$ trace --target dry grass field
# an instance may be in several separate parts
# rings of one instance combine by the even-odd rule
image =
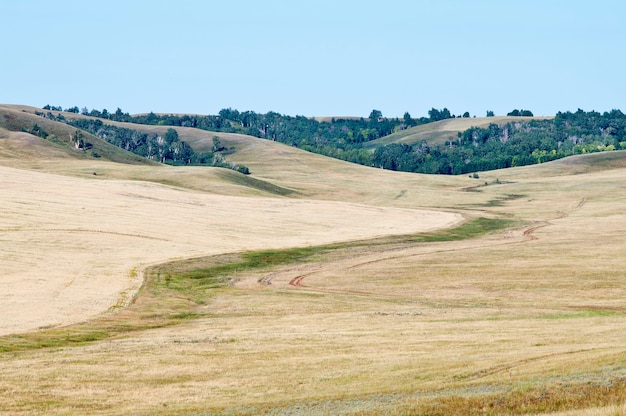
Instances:
[[[79,158],[23,133],[0,130],[0,336],[0,414],[273,415],[404,415],[553,414],[561,416],[626,415],[626,220],[626,152],[615,152],[578,157],[531,167],[480,173],[480,178],[429,176],[384,171],[340,162],[271,142],[240,136],[223,137],[238,150],[230,158],[251,168],[253,180],[219,169],[120,163]],[[211,133],[178,130],[197,147]]]

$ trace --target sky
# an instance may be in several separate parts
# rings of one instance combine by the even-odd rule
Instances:
[[[271,111],[293,116],[368,116],[374,108],[387,117],[426,116],[431,108],[447,108],[457,116],[467,111],[473,116],[485,116],[487,110],[501,116],[514,109],[529,109],[536,115],[553,115],[560,111],[626,109],[626,2],[619,0],[570,1],[552,0],[459,0],[311,1],[113,0],[100,1],[72,0],[0,0],[2,52],[0,63],[0,104],[49,105],[129,112],[216,114],[224,107],[260,113]]]

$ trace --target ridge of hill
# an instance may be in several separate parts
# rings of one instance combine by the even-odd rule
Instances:
[[[386,119],[375,109],[367,119],[334,119],[322,123],[319,118],[293,117],[272,112],[260,114],[250,111],[239,112],[230,108],[221,110],[218,115],[159,115],[151,113],[145,116],[132,116],[118,108],[115,113],[84,109],[81,114],[98,118],[90,121],[75,120],[69,124],[85,129],[117,145],[152,159],[171,164],[208,164],[217,166],[223,163],[222,152],[215,157],[215,151],[197,155],[185,141],[178,141],[178,134],[169,130],[165,137],[138,135],[133,131],[117,131],[113,128],[103,128],[103,119],[149,125],[191,127],[203,130],[245,134],[279,142],[308,151],[367,166],[374,166],[386,169],[418,173],[455,175],[542,163],[576,154],[626,149],[626,116],[619,110],[601,113],[594,111],[559,112],[553,117],[533,117],[531,112],[515,110],[505,117],[457,118],[445,111],[429,110],[429,118],[412,119],[407,113],[403,119]],[[248,167],[230,163],[222,165],[248,174]],[[59,121],[68,121],[62,116],[39,112],[40,115]],[[61,111],[61,107],[47,106],[42,109]],[[78,114],[78,107],[73,107],[65,111]],[[406,126],[421,126],[405,131]],[[222,147],[212,146],[220,153]]]
[[[403,130],[395,132],[389,135],[364,143],[364,148],[374,151],[377,147],[396,143],[400,143],[411,145],[425,141],[430,145],[445,144],[446,141],[452,140],[456,140],[458,132],[462,132],[473,127],[485,128],[491,124],[503,125],[512,122],[517,122],[533,120],[547,120],[554,117],[498,116],[492,117],[466,118],[454,118],[423,124]]]
[[[85,141],[89,144],[88,148],[76,149],[73,137],[77,129],[71,126],[41,117],[35,114],[33,107],[8,105],[0,105],[0,128],[5,130],[4,135],[13,139],[11,142],[3,142],[3,147],[11,146],[12,151],[23,156],[22,161],[29,160],[27,156],[47,158],[51,155],[73,159],[87,160],[92,159],[128,164],[137,164],[141,165],[155,163],[146,159],[123,150],[87,132],[82,132]]]
[[[198,128],[163,125],[154,125],[115,121],[76,113],[52,110],[46,111],[56,116],[62,115],[65,118],[71,120],[75,119],[84,120],[97,120],[105,124],[128,129],[135,130],[140,132],[163,135],[171,128],[177,131],[180,136],[181,140],[188,142],[197,151],[209,151],[213,145],[213,136],[222,140],[230,146],[246,140],[262,140],[253,136],[237,133],[222,132],[198,129]],[[35,123],[59,126],[67,126],[67,124],[47,119],[36,114],[42,112],[40,108],[18,105],[0,105],[0,117],[2,117],[4,111],[9,113],[21,115],[21,119],[18,118],[19,122],[15,123],[11,126],[13,131],[18,131],[31,123]],[[70,126],[63,128],[68,131],[77,129]],[[0,126],[1,128],[4,120],[0,118]]]
[[[212,137],[218,137],[226,147],[233,148],[235,152],[228,155],[228,160],[249,166],[252,173],[249,177],[226,169],[197,166],[170,166],[145,160],[94,138],[94,142],[128,157],[128,163],[122,157],[112,161],[105,158],[85,158],[84,152],[74,150],[69,142],[59,145],[21,131],[6,131],[7,140],[0,140],[0,156],[4,165],[92,179],[127,179],[147,181],[199,191],[224,195],[288,197],[302,199],[317,199],[354,202],[385,206],[414,207],[418,204],[424,208],[454,203],[453,194],[438,192],[444,189],[459,190],[475,183],[469,178],[394,172],[346,162],[273,141],[240,134],[215,132],[186,127],[154,126],[101,120],[105,123],[161,135],[171,127],[196,150],[202,151],[213,144]],[[69,135],[76,128],[35,115],[39,108],[20,106],[0,106],[0,125],[17,130],[28,128],[37,123],[47,129]],[[91,117],[63,112],[66,117]],[[8,126],[6,119],[14,123]]]
[[[93,159],[92,168],[86,168],[80,163],[47,163],[54,172],[87,177],[98,171],[98,178],[130,178],[149,181],[220,194],[243,195],[289,196],[293,198],[307,198],[340,200],[347,196],[351,200],[367,203],[400,206],[414,206],[416,200],[410,195],[419,193],[423,195],[419,200],[422,207],[434,207],[443,204],[454,206],[454,193],[440,193],[442,189],[460,189],[473,186],[484,179],[490,181],[503,180],[522,171],[528,177],[539,175],[563,176],[620,167],[626,156],[619,151],[569,157],[561,160],[528,167],[481,172],[479,181],[465,176],[431,175],[398,172],[364,166],[309,152],[277,142],[237,133],[214,132],[190,127],[159,126],[102,120],[103,123],[160,135],[172,127],[195,151],[207,151],[213,144],[213,138],[218,138],[224,146],[233,150],[227,156],[228,161],[248,166],[253,174],[248,177],[226,169],[187,166],[173,167],[148,161],[111,146],[113,151],[127,156],[130,161],[116,160],[126,165],[123,169],[106,164],[104,159]],[[24,133],[12,133],[21,137],[21,148],[31,149],[31,156],[22,158],[20,164],[27,160],[37,160],[36,165],[41,167],[44,157],[49,159],[54,155],[74,158],[83,154],[70,148],[59,147]],[[71,133],[72,127],[34,115],[39,109],[33,107],[0,105],[0,121],[6,118],[7,113],[24,118],[29,123],[39,123],[46,128],[63,129]],[[445,132],[453,128],[460,129],[477,120],[486,123],[526,119],[523,117],[492,117],[477,119],[450,119],[419,126],[410,130],[419,130],[427,127],[434,131]],[[69,118],[94,118],[74,113],[62,113]],[[129,166],[136,163],[150,165],[149,167]]]
[[[131,179],[148,181],[219,194],[242,195],[289,195],[295,191],[258,179],[250,177],[228,169],[205,167],[182,166],[176,168],[149,160],[113,145],[83,130],[78,129],[67,124],[42,117],[36,114],[40,109],[26,106],[0,105],[0,160],[3,165],[19,168],[44,170],[53,173],[84,177],[96,177],[100,179]],[[232,137],[239,136],[227,133],[215,133],[189,128],[179,128],[184,139],[192,142],[196,150],[207,151],[213,144],[212,137],[218,137],[231,147]],[[105,120],[110,124],[143,132],[164,135],[169,126],[151,126],[116,122]],[[79,130],[89,145],[89,150],[76,149],[72,138]],[[63,112],[64,117],[71,117],[92,119],[92,117]],[[55,116],[62,112],[54,111]]]
[[[164,135],[168,129],[174,129],[182,140],[189,144],[197,152],[209,151],[213,144],[213,138],[218,138],[224,147],[233,150],[226,155],[227,161],[249,166],[251,174],[247,176],[229,170],[207,167],[190,167],[161,165],[148,171],[142,170],[140,178],[188,188],[215,191],[217,187],[208,185],[206,180],[189,172],[212,172],[212,180],[222,184],[220,193],[234,185],[237,189],[226,191],[239,194],[241,186],[269,195],[330,200],[349,200],[361,203],[390,206],[414,206],[417,193],[434,195],[433,201],[422,199],[421,206],[435,206],[440,203],[437,188],[451,186],[458,190],[473,183],[466,178],[459,178],[428,175],[425,182],[425,175],[389,171],[347,162],[338,159],[307,151],[279,142],[238,133],[217,132],[188,127],[139,124],[101,119],[79,114],[62,112],[63,116],[68,118],[100,120],[102,123],[146,133]],[[121,176],[113,171],[101,168],[101,177]],[[402,187],[407,183],[411,184],[412,192]],[[31,108],[26,111],[36,112],[41,110]],[[176,175],[162,173],[177,171]],[[60,112],[51,111],[55,116]]]

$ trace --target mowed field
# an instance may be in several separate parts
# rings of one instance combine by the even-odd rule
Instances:
[[[623,275],[626,262],[626,152],[615,152],[572,158],[543,165],[481,173],[479,179],[408,174],[361,167],[305,153],[276,143],[236,136],[222,138],[238,148],[230,159],[250,167],[252,179],[218,169],[117,163],[77,158],[27,134],[0,130],[0,251],[1,288],[0,293],[0,414],[517,414],[605,415],[626,414],[626,286]],[[196,146],[211,133],[190,131],[186,140]]]

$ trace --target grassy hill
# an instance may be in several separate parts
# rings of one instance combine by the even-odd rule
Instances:
[[[292,197],[340,200],[401,206],[414,206],[418,197],[420,206],[437,206],[441,197],[448,198],[449,194],[440,194],[436,191],[446,184],[453,184],[458,189],[473,184],[472,179],[432,177],[425,183],[421,175],[407,174],[385,171],[344,162],[331,158],[308,152],[276,142],[244,135],[200,130],[191,128],[174,127],[181,139],[187,142],[197,151],[207,151],[213,144],[213,137],[218,137],[226,147],[235,147],[235,152],[227,156],[227,160],[250,167],[252,174],[247,178],[243,175],[218,168],[184,167],[175,168],[159,164],[148,167],[131,166],[127,164],[90,163],[98,169],[87,168],[81,163],[56,162],[52,159],[46,162],[51,172],[91,177],[95,169],[98,179],[113,178],[117,179],[128,178],[146,180],[193,189],[236,195],[246,194],[269,195],[288,194]],[[35,115],[39,109],[31,107],[11,108],[26,119],[23,125],[28,126],[37,122],[42,123],[49,129],[53,126],[67,131],[68,136],[74,129],[61,123],[51,121]],[[115,122],[102,120],[107,123],[148,133],[164,134],[170,126],[154,126]],[[69,144],[62,149],[70,155],[81,154],[72,149]],[[71,113],[64,113],[64,117],[88,117]],[[44,145],[44,140],[32,138],[37,144]],[[436,200],[431,202],[422,195],[430,195]],[[43,159],[37,158],[37,164],[41,166]],[[118,150],[122,153],[138,158],[132,154]],[[20,164],[25,161],[33,158],[22,158]]]
[[[511,122],[520,121],[525,121],[533,119],[548,119],[552,117],[518,117],[499,116],[495,117],[461,118],[448,119],[416,126],[405,130],[399,131],[390,135],[365,143],[364,147],[372,150],[381,145],[388,145],[394,143],[403,143],[408,145],[412,145],[425,140],[429,145],[442,144],[451,139],[456,139],[458,133],[466,130],[472,127],[479,127],[483,128],[493,123],[501,125]]]
[[[280,195],[294,193],[292,189],[287,189],[225,169],[215,168],[181,167],[175,169],[146,159],[112,145],[86,132],[82,132],[93,147],[86,151],[75,149],[71,136],[77,129],[62,123],[44,118],[34,114],[41,110],[33,107],[0,105],[0,139],[0,160],[7,166],[42,169],[49,172],[86,177],[97,176],[98,179],[131,179],[148,181],[192,189],[231,195]],[[209,151],[213,143],[213,137],[218,137],[229,147],[247,139],[260,140],[249,137],[224,133],[216,133],[188,128],[177,128],[181,135],[182,140],[188,141],[197,151]],[[126,123],[108,122],[111,124],[144,132],[164,135],[168,128],[164,126],[149,126]],[[47,140],[26,132],[32,129],[34,125],[38,125],[51,137]],[[63,113],[65,117],[91,118],[71,113]],[[54,110],[55,115],[60,113]]]
[[[70,126],[43,118],[34,114],[37,109],[25,106],[18,106],[0,105],[0,128],[4,129],[5,135],[11,136],[13,149],[23,156],[21,160],[27,160],[30,152],[32,157],[40,156],[45,159],[48,152],[52,152],[57,157],[64,157],[81,160],[98,159],[127,164],[150,164],[151,162],[110,144],[92,135],[85,133],[85,139],[93,146],[88,150],[75,150],[71,136],[77,130]],[[49,137],[47,141],[37,140],[37,136],[29,137],[23,134],[16,135],[9,132],[17,133],[31,132],[36,124]]]
[[[196,149],[211,147],[213,135],[237,150],[227,158],[250,167],[249,177],[227,169],[151,164],[91,139],[101,158],[73,149],[65,126],[33,115],[30,107],[0,106],[0,271],[0,364],[2,368],[0,413],[26,415],[49,414],[230,414],[446,415],[499,414],[626,415],[626,292],[624,281],[626,151],[615,151],[582,155],[542,164],[480,173],[480,178],[402,173],[351,164],[254,137],[177,128],[180,137]],[[35,122],[60,139],[54,142],[20,131]],[[169,126],[131,126],[163,134]],[[440,125],[440,131],[464,128],[460,124]]]

